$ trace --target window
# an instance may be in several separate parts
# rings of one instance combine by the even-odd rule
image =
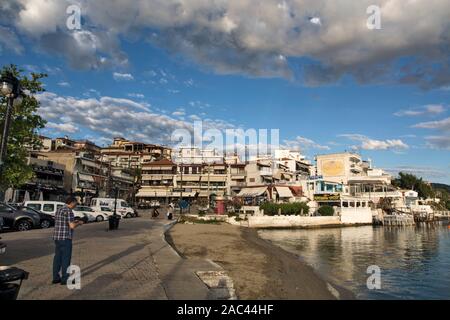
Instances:
[[[128,207],[128,206],[127,202],[123,201],[120,202],[121,207]]]
[[[41,210],[41,204],[33,203],[35,204],[28,204],[28,208],[29,207],[32,209],[39,211]]]
[[[358,201],[357,203],[356,201],[356,207],[360,207],[361,205],[362,204]]]
[[[43,207],[43,211],[46,212],[54,212],[55,207],[54,204],[44,204]]]
[[[362,207],[366,207],[366,202],[363,202],[361,203]]]
[[[347,201],[346,201],[342,203],[342,206],[346,208],[349,206]]]
[[[350,203],[350,207],[354,208],[355,206],[355,202],[351,201],[352,202],[348,202]]]

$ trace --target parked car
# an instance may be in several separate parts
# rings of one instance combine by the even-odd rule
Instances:
[[[24,211],[15,209],[15,208],[4,203],[0,203],[0,217],[3,218],[3,227],[11,229],[14,229],[18,231],[26,231],[40,226],[40,216],[38,213],[31,211]]]
[[[93,198],[91,201],[91,208],[98,209],[102,207],[108,207],[112,210],[114,210],[114,207],[116,203],[116,212],[123,217],[129,218],[137,216],[136,212],[125,200],[121,199],[117,199],[117,201],[113,198]]]
[[[51,201],[39,201],[33,200],[35,201],[28,201],[24,202],[23,206],[29,207],[33,209],[50,215],[54,217],[57,211],[65,205],[63,202]],[[80,211],[74,211],[74,215],[76,220],[82,220],[87,223],[88,219],[87,215],[86,215]]]
[[[78,213],[79,212],[87,216],[87,221],[90,222],[94,222],[94,221],[98,222],[107,220],[108,216],[109,215],[105,212],[100,210],[96,210],[87,206],[77,206],[73,211]]]
[[[40,217],[40,228],[45,229],[54,226],[55,222],[55,220],[53,216],[36,210],[30,207],[27,207],[17,204],[10,205],[18,210],[25,211],[29,211],[37,213]]]

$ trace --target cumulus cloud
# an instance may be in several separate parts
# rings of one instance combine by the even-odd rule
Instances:
[[[326,145],[322,145],[308,138],[303,137],[298,135],[295,139],[291,140],[284,140],[284,144],[286,148],[296,150],[306,150],[310,149],[325,150],[330,150],[330,147]]]
[[[431,105],[426,105],[422,107],[418,108],[409,109],[405,110],[401,110],[395,113],[394,114],[394,115],[399,117],[408,116],[412,116],[433,115],[438,115],[445,112],[446,111],[446,107],[444,105],[440,104],[429,104]]]
[[[360,134],[343,134],[338,136],[342,137],[347,138],[351,140],[362,142],[359,146],[354,147],[367,150],[400,150],[407,149],[410,147],[400,139],[375,140]]]
[[[71,123],[60,123],[48,122],[46,125],[47,128],[55,129],[55,131],[65,133],[74,133],[78,131],[78,128],[74,125]]]
[[[128,61],[121,48],[122,39],[145,40],[192,60],[219,73],[238,73],[258,77],[275,77],[298,78],[310,85],[319,85],[336,81],[349,74],[362,83],[386,81],[418,85],[425,89],[447,87],[450,83],[449,41],[450,37],[450,2],[446,0],[404,1],[380,0],[382,30],[369,30],[366,25],[367,7],[373,4],[373,0],[283,0],[266,0],[218,1],[194,0],[187,1],[171,0],[121,1],[100,0],[92,1],[80,1],[83,17],[83,30],[74,31],[68,30],[65,25],[67,16],[65,11],[70,1],[54,0],[3,0],[0,9],[0,15],[13,18],[0,19],[3,27],[12,27],[16,33],[33,40],[40,49],[64,56],[72,66],[79,68],[95,68],[127,65]]]
[[[61,96],[51,92],[36,94],[36,98],[42,103],[38,113],[48,121],[47,127],[60,132],[72,133],[77,131],[84,132],[92,132],[104,139],[110,139],[116,136],[125,136],[131,139],[147,141],[158,143],[171,144],[171,136],[175,130],[185,130],[189,132],[193,132],[193,124],[152,110],[150,105],[142,102],[136,102],[132,100],[104,96],[99,98],[79,98],[67,96]],[[205,130],[212,128],[222,130],[235,127],[231,124],[221,119],[202,119],[202,125]]]

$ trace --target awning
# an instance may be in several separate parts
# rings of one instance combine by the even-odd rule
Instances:
[[[281,187],[277,186],[275,188],[280,198],[289,198],[293,197],[293,195],[289,187]]]
[[[94,179],[92,175],[90,175],[78,173],[78,179],[84,181],[90,182],[94,182]]]
[[[255,197],[263,195],[267,190],[267,187],[256,187],[254,188],[243,188],[239,193],[237,196],[240,197]]]
[[[139,191],[136,195],[136,197],[167,197],[168,194],[167,191],[159,191],[141,190],[143,191]]]

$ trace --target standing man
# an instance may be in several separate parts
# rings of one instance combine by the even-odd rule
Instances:
[[[53,238],[55,242],[55,254],[53,262],[53,279],[52,283],[55,284],[59,283],[66,286],[69,275],[67,270],[71,263],[73,230],[84,223],[81,221],[75,221],[72,209],[76,207],[78,203],[76,198],[71,196],[64,201],[66,205],[58,210],[55,216],[55,222]]]

